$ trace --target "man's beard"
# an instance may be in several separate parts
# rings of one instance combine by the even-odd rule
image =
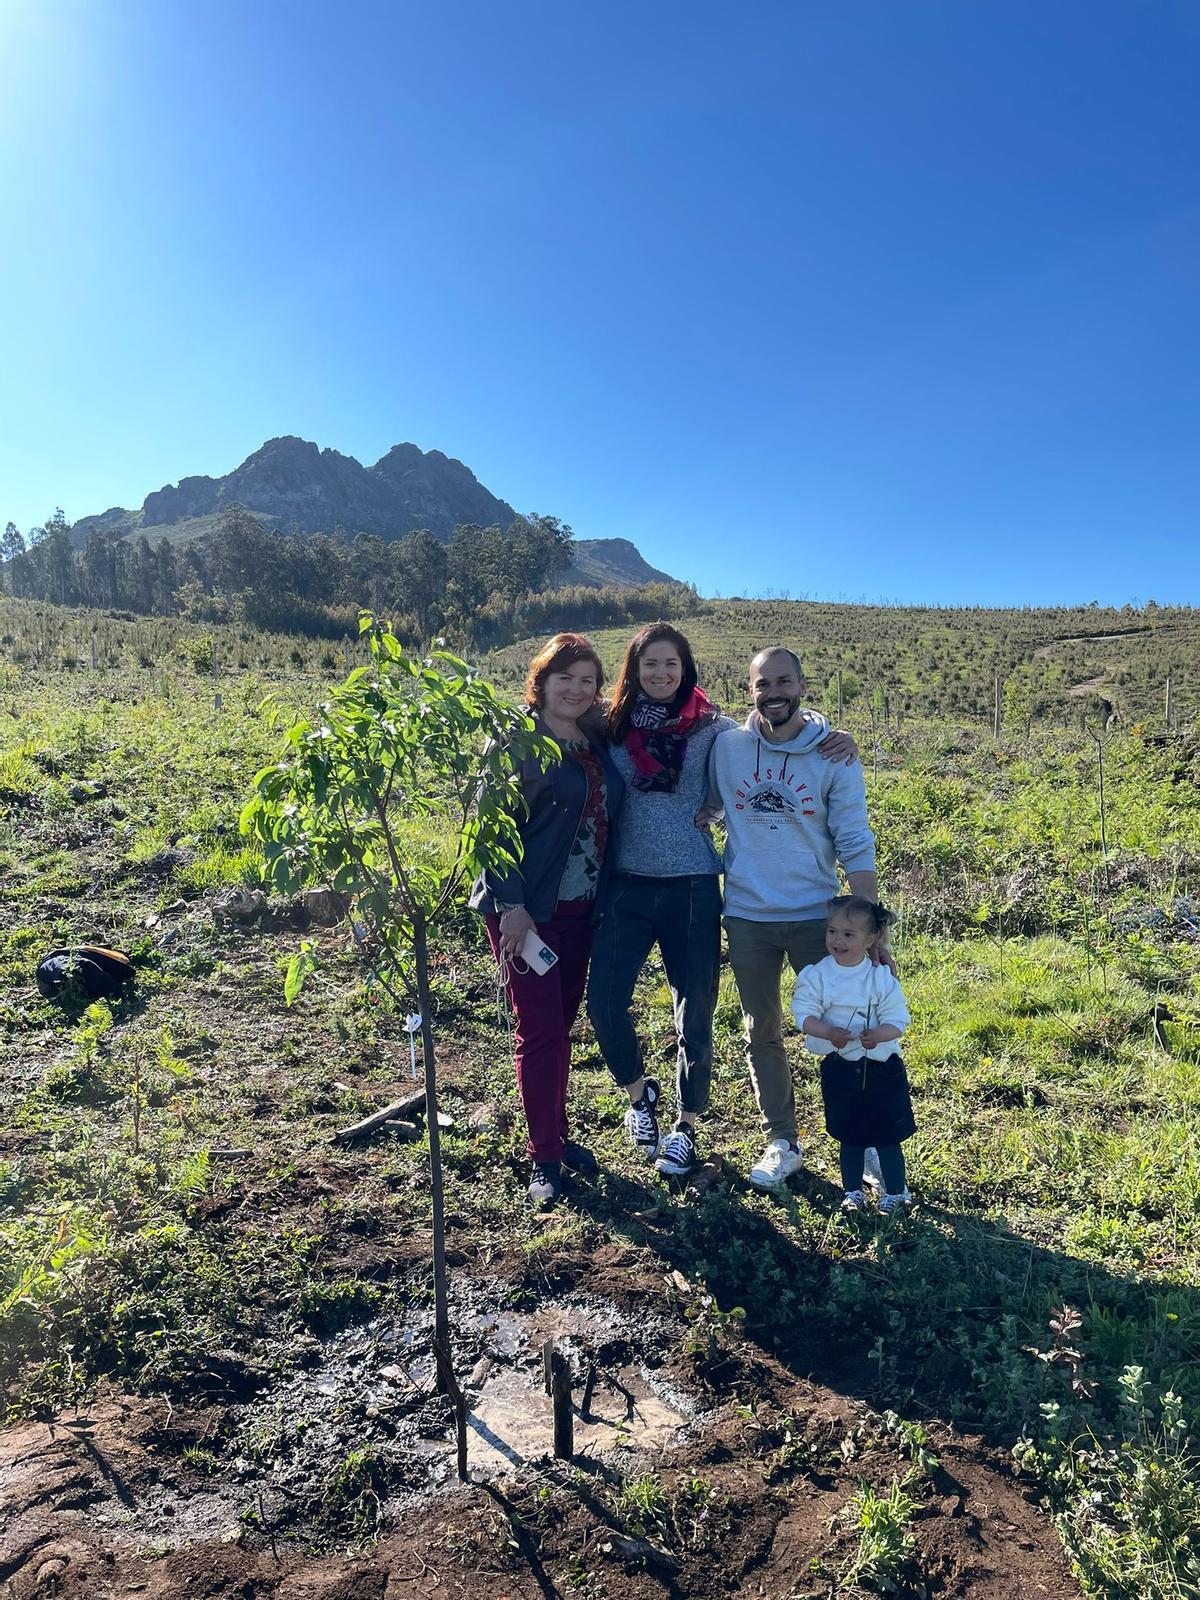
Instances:
[[[756,709],[763,720],[773,727],[783,726],[794,716],[801,703],[799,698],[770,697],[774,699],[782,698],[787,710],[777,709],[772,713],[766,710],[767,700],[756,700]]]

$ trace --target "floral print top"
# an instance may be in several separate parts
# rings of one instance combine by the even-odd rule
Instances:
[[[559,886],[558,898],[561,902],[594,899],[608,841],[609,829],[605,777],[600,759],[589,743],[569,746],[564,758],[575,760],[582,770],[587,782],[587,795],[578,827]]]

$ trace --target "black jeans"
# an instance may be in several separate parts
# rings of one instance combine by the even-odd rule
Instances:
[[[608,890],[594,942],[587,998],[588,1014],[607,1064],[618,1086],[632,1084],[644,1073],[643,1054],[630,1010],[635,983],[655,943],[659,947],[673,1001],[678,1042],[677,1081],[679,1110],[697,1114],[707,1109],[712,1065],[712,1027],[719,977],[721,894],[715,874],[662,878],[618,874]]]

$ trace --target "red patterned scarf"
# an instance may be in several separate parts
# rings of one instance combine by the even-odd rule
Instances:
[[[638,790],[673,793],[677,789],[685,757],[688,737],[714,720],[720,713],[697,686],[676,712],[654,717],[653,726],[638,726],[640,710],[652,714],[660,710],[656,703],[639,693],[633,724],[629,727],[624,742],[634,768],[633,785]]]

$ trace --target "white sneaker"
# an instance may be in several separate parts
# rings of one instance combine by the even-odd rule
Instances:
[[[906,1188],[902,1193],[882,1195],[877,1202],[880,1213],[889,1214],[910,1208],[912,1204],[911,1192]]]
[[[863,1182],[864,1186],[874,1190],[877,1196],[883,1193],[884,1189],[882,1174],[877,1152],[874,1147],[867,1147],[865,1153]]]
[[[789,1175],[799,1168],[802,1162],[802,1151],[799,1145],[793,1145],[780,1137],[769,1142],[758,1160],[748,1173],[749,1182],[758,1189],[772,1189],[783,1183]]]
[[[840,1208],[842,1212],[851,1213],[861,1212],[865,1207],[866,1201],[863,1190],[858,1189],[846,1192]]]

